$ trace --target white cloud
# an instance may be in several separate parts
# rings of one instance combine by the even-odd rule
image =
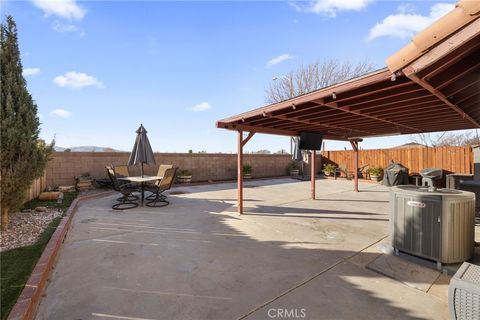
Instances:
[[[294,56],[292,56],[289,54],[283,54],[269,60],[266,64],[266,67],[269,68],[273,66],[283,62],[294,58]]]
[[[23,77],[25,77],[37,75],[40,73],[40,68],[24,68],[22,73]]]
[[[429,15],[425,15],[411,13],[407,13],[403,6],[399,7],[399,13],[388,16],[381,21],[377,23],[374,27],[370,29],[367,39],[370,40],[385,36],[389,37],[404,38],[412,37],[416,33],[422,30],[441,17],[453,9],[456,5],[448,3],[437,3],[431,7]]]
[[[31,0],[34,5],[44,11],[46,16],[55,15],[64,18],[72,20],[82,20],[86,13],[86,10],[78,5],[75,0]]]
[[[325,15],[331,17],[335,17],[338,12],[345,11],[358,11],[363,9],[369,4],[375,0],[313,0],[315,1],[301,2],[289,2],[293,7],[299,11],[306,12],[310,12]]]
[[[415,6],[411,3],[403,3],[398,6],[397,11],[400,13],[414,13],[415,11]]]
[[[69,23],[62,23],[58,21],[55,21],[52,25],[52,29],[57,32],[60,33],[74,32],[78,32],[79,37],[80,36],[84,36],[85,35],[85,31],[81,28],[80,28],[76,25]]]
[[[430,11],[430,16],[433,21],[438,20],[438,19],[454,9],[455,8],[455,4],[449,3],[438,3],[434,5],[433,5]]]
[[[68,87],[74,89],[80,89],[84,87],[93,86],[99,88],[103,88],[103,84],[98,80],[96,78],[85,73],[72,72],[68,72],[63,75],[58,76],[53,79],[54,83],[61,87]]]
[[[60,33],[69,32],[74,32],[78,30],[78,27],[72,24],[68,24],[60,23],[59,21],[55,21],[52,26],[52,27],[55,31]]]
[[[71,112],[64,109],[54,109],[56,110],[52,110],[50,113],[51,116],[62,118],[68,118],[72,116],[72,114]]]
[[[212,106],[207,102],[204,102],[197,104],[189,108],[188,109],[194,112],[200,112],[208,110],[212,108]]]

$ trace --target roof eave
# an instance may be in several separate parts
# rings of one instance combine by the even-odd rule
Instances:
[[[413,37],[410,43],[386,59],[386,63],[389,69],[392,73],[400,70],[421,56],[431,48],[453,33],[457,31],[479,17],[480,13],[480,1],[460,0],[454,9],[425,29]]]
[[[338,94],[350,90],[361,87],[368,84],[372,84],[387,80],[392,76],[390,72],[386,67],[359,77],[355,78],[324,88],[293,98],[259,108],[217,121],[217,127],[222,128],[218,123],[230,123],[240,121],[243,119],[273,112],[289,107],[293,105],[297,105],[314,100],[318,100],[332,95],[333,93]]]

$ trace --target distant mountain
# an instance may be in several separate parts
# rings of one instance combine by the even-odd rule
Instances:
[[[124,152],[124,151],[111,148],[107,147],[91,146],[81,146],[65,148],[66,147],[55,146],[55,151],[60,152],[65,152],[66,149],[70,149],[71,152]]]

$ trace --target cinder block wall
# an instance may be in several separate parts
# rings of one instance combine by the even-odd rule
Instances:
[[[87,173],[96,178],[105,177],[105,166],[112,164],[115,165],[124,165],[128,162],[129,153],[111,152],[55,152],[48,164],[46,172],[47,186],[72,185],[74,182],[74,177],[83,173]],[[212,180],[216,181],[236,179],[236,154],[196,154],[174,153],[156,153],[155,155],[157,166],[145,166],[144,170],[146,174],[155,174],[159,164],[172,164],[177,167],[190,170],[193,174],[192,180],[196,182]],[[266,155],[244,154],[244,163],[252,165],[254,178],[280,176],[288,174],[288,167],[292,160],[290,155]],[[139,168],[137,172],[139,174]]]

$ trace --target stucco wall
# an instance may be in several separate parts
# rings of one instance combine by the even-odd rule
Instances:
[[[107,152],[55,152],[47,167],[46,175],[47,179],[47,186],[72,185],[75,177],[87,172],[94,177],[105,177],[105,166],[112,164],[115,165],[123,165],[128,161],[129,153]],[[214,180],[214,181],[235,179],[236,175],[236,154],[195,154],[173,153],[155,153],[157,166],[145,167],[145,174],[155,174],[159,164],[172,164],[177,167],[190,170],[193,174],[193,181],[203,181]],[[280,176],[287,174],[287,168],[291,161],[291,155],[260,155],[246,154],[244,157],[244,163],[252,165],[254,178]]]

